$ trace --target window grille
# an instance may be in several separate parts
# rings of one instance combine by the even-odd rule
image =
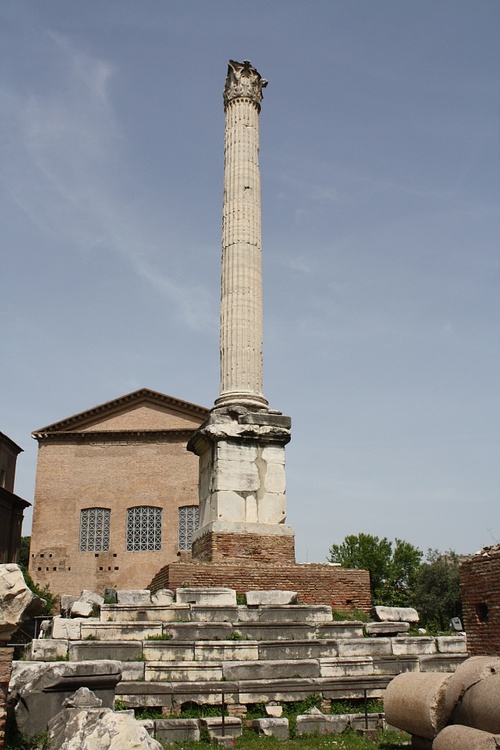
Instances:
[[[127,520],[126,547],[127,551],[144,551],[151,550],[155,551],[161,549],[161,535],[162,509],[148,506],[142,506],[127,509]]]
[[[109,551],[110,537],[110,510],[105,508],[87,508],[80,511],[80,551],[84,552],[89,551],[97,552],[102,551]]]
[[[199,508],[196,504],[191,506],[183,506],[179,508],[178,525],[178,546],[179,550],[191,550],[192,546],[192,533],[198,528],[199,514]]]

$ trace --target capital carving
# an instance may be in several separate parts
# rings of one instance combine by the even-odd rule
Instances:
[[[246,59],[242,64],[236,61],[230,60],[228,65],[228,69],[224,92],[224,107],[226,108],[229,102],[237,98],[247,98],[254,102],[259,109],[263,96],[262,89],[267,86],[268,81],[262,78],[256,69]]]

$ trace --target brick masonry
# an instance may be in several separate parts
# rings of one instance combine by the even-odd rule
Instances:
[[[500,545],[485,549],[460,565],[460,583],[462,598],[464,625],[466,631],[469,656],[486,655],[500,655]]]
[[[192,552],[193,558],[205,562],[218,562],[229,558],[248,559],[268,563],[295,563],[294,536],[269,536],[250,534],[238,534],[209,532],[194,542]]]
[[[354,570],[323,564],[266,563],[239,559],[208,563],[196,561],[188,562],[176,562],[166,566],[158,572],[149,585],[153,592],[161,588],[175,589],[179,587],[216,586],[233,587],[239,594],[251,590],[292,590],[297,592],[300,603],[328,604],[337,609],[358,609],[369,613],[371,605],[369,571]]]
[[[4,747],[7,702],[8,688],[11,673],[13,654],[13,648],[10,647],[0,646],[0,748]]]
[[[145,588],[158,568],[178,558],[178,515],[180,506],[198,505],[198,458],[186,450],[187,441],[209,413],[205,409],[144,389],[42,429],[34,434],[39,443],[30,562],[30,572],[34,581],[41,586],[48,584],[53,593],[78,595],[84,588],[102,593],[107,588]],[[162,508],[161,550],[127,550],[126,539],[127,508],[149,506]],[[108,508],[110,512],[110,538],[108,551],[80,551],[80,517],[82,508]]]

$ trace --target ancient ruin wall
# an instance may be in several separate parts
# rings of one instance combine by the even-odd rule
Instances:
[[[323,564],[267,564],[241,560],[225,561],[214,564],[195,561],[173,563],[163,568],[152,581],[149,587],[153,592],[163,587],[173,589],[183,586],[223,586],[232,587],[241,594],[250,590],[292,590],[298,593],[299,602],[304,603],[328,604],[337,609],[358,609],[369,613],[371,605],[369,571],[354,570]]]
[[[469,656],[490,655],[500,655],[500,544],[486,549],[460,565],[460,580],[463,608],[464,626],[466,631]]]

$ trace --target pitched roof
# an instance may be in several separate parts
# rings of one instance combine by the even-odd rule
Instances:
[[[108,417],[123,411],[125,407],[135,407],[141,404],[150,403],[165,407],[172,411],[189,416],[195,417],[203,421],[208,417],[209,412],[207,408],[164,394],[146,388],[142,388],[69,417],[36,430],[32,434],[33,439],[40,438],[50,434],[71,432],[103,417]]]
[[[10,438],[4,433],[0,432],[0,442],[2,442],[10,448],[14,453],[19,454],[24,450],[19,446]]]

